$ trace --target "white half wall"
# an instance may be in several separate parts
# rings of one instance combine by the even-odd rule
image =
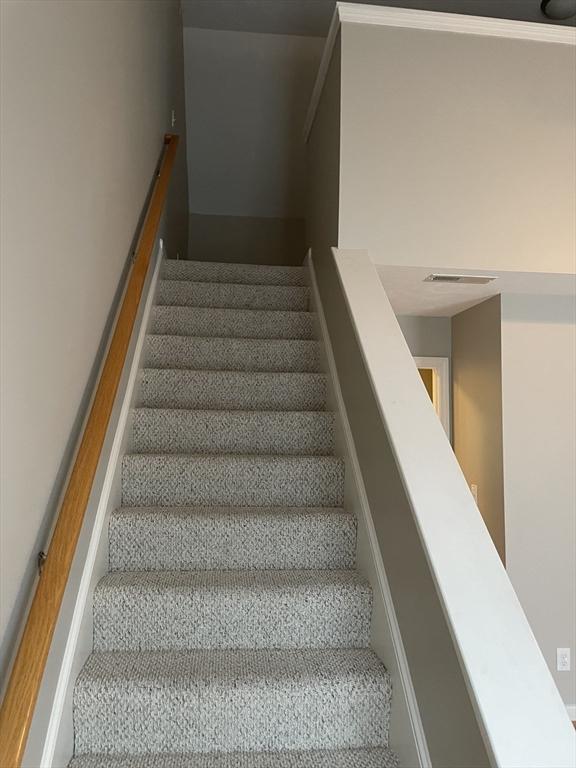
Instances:
[[[573,709],[576,705],[576,305],[570,297],[504,296],[502,300],[502,388],[506,558],[507,571],[565,703]],[[572,672],[556,672],[556,650],[559,646],[571,648]]]
[[[305,214],[305,145],[302,136],[302,128],[324,42],[324,38],[201,29],[186,27],[184,32],[190,213],[242,217],[300,218]]]

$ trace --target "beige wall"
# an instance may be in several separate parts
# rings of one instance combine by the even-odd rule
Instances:
[[[503,469],[502,422],[501,319],[500,297],[496,296],[454,316],[452,322],[453,443],[456,456],[468,483],[477,485],[479,509],[501,558],[505,560],[504,491]]]
[[[177,92],[179,15],[177,1],[118,0],[114,2],[54,0],[1,1],[1,31],[1,355],[0,635],[2,642],[1,666],[5,666],[35,574],[36,553],[44,547],[75,436],[86,406],[96,358],[161,149],[163,133],[171,130],[170,111],[183,101]],[[173,231],[164,233],[172,253],[185,238],[187,221],[178,216],[179,201],[186,198],[186,175],[176,170],[180,185],[170,215]]]
[[[566,705],[576,707],[576,308],[574,299],[563,297],[519,296],[504,295],[502,299],[502,377],[507,570]],[[556,672],[556,651],[557,647],[570,647],[572,659],[572,672]]]
[[[576,229],[573,224],[576,201],[576,47],[531,41],[345,23],[342,28],[342,155],[339,247],[369,250],[373,262],[385,264],[568,273],[575,271]]]

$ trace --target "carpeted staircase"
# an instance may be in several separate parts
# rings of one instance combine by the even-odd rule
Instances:
[[[320,352],[302,268],[165,261],[146,342],[138,405],[134,414],[130,452],[122,461],[122,507],[111,516],[109,532],[110,571],[94,594],[94,650],[77,680],[74,697],[75,768],[393,768],[398,762],[388,747],[391,686],[387,671],[369,647],[372,595],[370,586],[355,568],[356,528],[354,516],[343,508],[344,465],[334,454],[334,415],[326,410],[326,378],[320,369]]]

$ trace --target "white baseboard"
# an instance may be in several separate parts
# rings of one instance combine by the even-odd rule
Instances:
[[[67,765],[73,750],[72,701],[75,679],[92,647],[92,595],[94,587],[107,570],[108,555],[107,522],[111,511],[119,503],[121,462],[129,432],[130,415],[137,386],[140,360],[163,257],[163,244],[161,239],[155,249],[156,257],[151,262],[143,291],[143,301],[137,315],[124,367],[92,489],[53,640],[25,754],[23,765],[44,768],[54,768]]]
[[[576,705],[567,705],[566,708],[569,718],[574,722],[576,722]]]
[[[346,467],[346,483],[351,487],[347,493],[347,506],[357,512],[358,524],[358,566],[368,578],[373,589],[373,604],[372,645],[386,665],[393,679],[393,690],[390,739],[392,748],[399,756],[401,765],[423,768],[433,768],[399,628],[396,617],[391,594],[364,484],[344,401],[341,390],[331,343],[319,293],[313,263],[309,252],[305,264],[308,271],[312,305],[318,319],[318,329],[324,350],[324,361],[328,373],[330,393],[337,413],[341,436],[340,451]]]

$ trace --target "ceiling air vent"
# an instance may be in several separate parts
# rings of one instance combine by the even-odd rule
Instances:
[[[497,279],[495,276],[475,275],[449,274],[435,274],[434,273],[426,277],[424,281],[426,282],[472,284],[485,284]]]

